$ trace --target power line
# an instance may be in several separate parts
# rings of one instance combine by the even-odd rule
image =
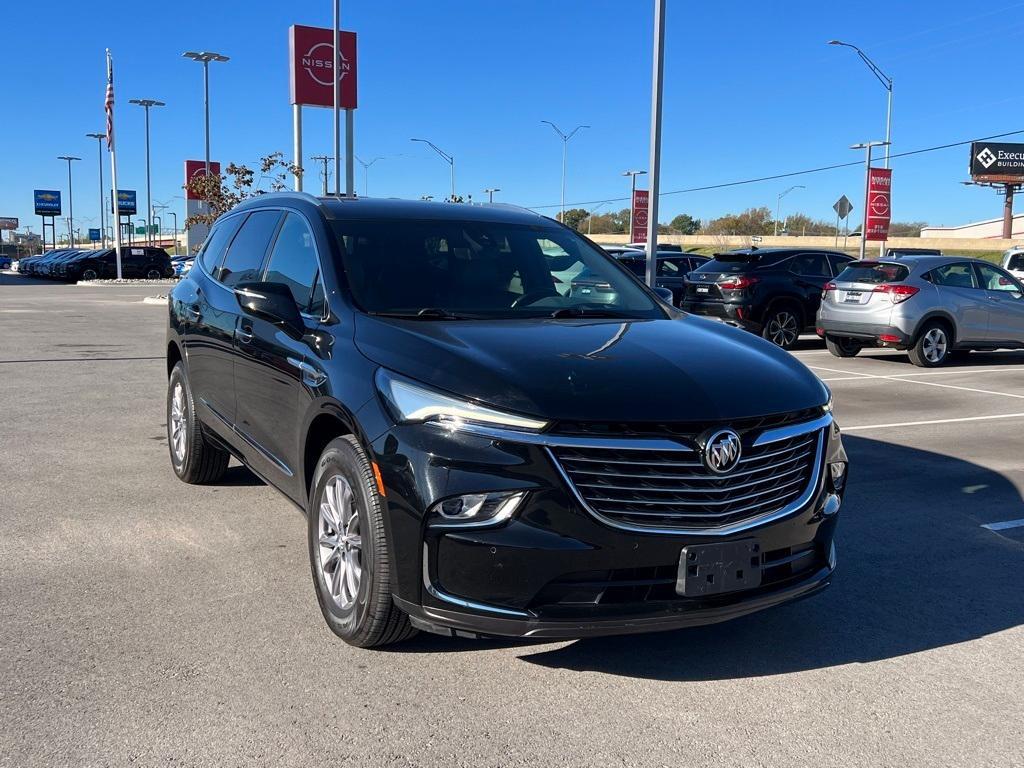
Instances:
[[[854,161],[791,172],[716,184],[663,192],[659,194],[659,198],[671,195],[713,190],[798,176],[863,165],[862,159]],[[904,152],[890,155],[890,159],[912,156],[966,145],[979,141],[985,141],[1017,135],[1024,133],[1024,129],[1013,131]],[[613,198],[573,203],[566,203],[567,208],[610,202],[629,201],[628,197]],[[560,204],[529,206],[530,210],[558,208]]]

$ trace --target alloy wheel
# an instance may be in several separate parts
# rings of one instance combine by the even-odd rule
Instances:
[[[925,359],[931,363],[940,363],[946,354],[948,345],[946,334],[942,329],[937,327],[929,330],[924,337],[922,347],[922,351]]]
[[[324,489],[319,510],[319,562],[321,574],[329,595],[337,606],[344,610],[350,609],[357,599],[362,573],[361,517],[353,491],[348,481],[342,475],[334,475],[328,481]]]
[[[172,396],[170,420],[171,434],[171,444],[176,462],[180,464],[184,461],[186,448],[187,428],[185,397],[183,386],[180,382],[175,385]]]
[[[783,310],[774,314],[768,324],[767,329],[767,335],[770,341],[781,347],[786,347],[794,343],[799,334],[799,329],[795,316],[788,311]]]

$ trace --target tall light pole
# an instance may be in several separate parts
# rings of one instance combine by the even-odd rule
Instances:
[[[71,166],[73,161],[80,161],[81,158],[74,156],[60,156],[56,159],[67,161],[68,167],[68,225],[69,247],[74,248],[73,217],[73,203],[72,180],[72,171]]]
[[[98,143],[99,157],[99,202],[102,248],[107,248],[106,235],[103,174],[103,141],[107,138],[106,133],[88,133],[86,137],[97,139]]]
[[[209,87],[209,62],[228,62],[230,58],[218,53],[203,51],[199,52],[193,51],[188,51],[183,54],[183,57],[202,63],[204,74],[204,99],[205,147],[205,175],[210,176],[210,110]]]
[[[871,168],[872,149],[877,146],[887,146],[887,142],[877,141],[870,141],[853,145],[849,148],[856,150],[862,149],[866,150],[866,160],[865,181],[864,200],[861,231],[861,235],[859,247],[859,259],[864,260],[866,251],[866,242],[868,211],[870,206],[869,195]]]
[[[622,175],[631,177],[630,213],[629,232],[630,242],[633,242],[633,234],[632,225],[634,214],[634,202],[636,187],[636,176],[640,175],[644,175],[648,172],[645,170],[627,170],[622,173]]]
[[[791,192],[796,189],[806,189],[805,185],[794,185],[781,192],[777,196],[777,200],[776,215],[774,223],[774,236],[778,236],[778,224],[780,217],[780,211],[781,199]]]
[[[653,288],[656,284],[656,270],[659,204],[663,90],[665,27],[666,0],[654,0],[654,25],[652,65],[651,127],[650,134],[650,152],[649,169],[651,174],[649,188],[648,231],[646,249],[647,260],[646,283]]]
[[[827,44],[845,47],[853,49],[870,70],[887,90],[887,99],[884,167],[888,169],[890,165],[891,125],[893,90],[893,80],[880,69],[860,48],[855,45],[838,40],[832,40]],[[880,243],[880,256],[884,256],[885,241]]]
[[[579,130],[591,127],[588,125],[578,125],[572,131],[567,134],[557,127],[553,122],[546,120],[540,122],[550,125],[563,141],[562,165],[561,184],[561,214],[560,219],[564,224],[565,212],[565,184],[566,178],[567,146],[568,142]]]
[[[488,202],[493,204],[493,194],[502,190],[499,188],[487,188],[482,191],[488,194]]]
[[[161,107],[166,105],[164,102],[153,99],[130,99],[129,103],[143,107],[145,112],[145,137],[146,159],[146,184],[148,219],[152,225],[153,211],[151,193],[151,172],[150,149],[150,124],[149,113],[151,107]],[[147,228],[147,243],[152,244],[151,226]]]
[[[445,152],[428,140],[420,138],[412,138],[411,141],[424,143],[428,145],[450,165],[451,191],[451,201],[455,201],[455,168],[454,157]]]
[[[368,169],[376,162],[387,158],[382,156],[378,156],[367,162],[365,162],[356,156],[353,157],[364,167],[364,197],[368,195]]]

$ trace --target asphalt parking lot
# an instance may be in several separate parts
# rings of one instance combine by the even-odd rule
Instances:
[[[832,588],[812,599],[721,625],[650,636],[536,644],[465,641],[424,635],[394,650],[364,651],[345,646],[325,628],[311,588],[302,515],[245,470],[234,466],[220,485],[200,487],[179,483],[168,464],[164,421],[164,307],[141,303],[153,288],[57,285],[0,274],[0,761],[0,765],[138,765],[569,766],[824,766],[1024,766],[1024,528],[998,525],[1024,518],[1024,353],[976,354],[966,364],[930,371],[912,367],[903,354],[877,350],[839,361],[809,338],[795,354],[832,387],[851,462],[850,487],[838,535],[839,569]]]

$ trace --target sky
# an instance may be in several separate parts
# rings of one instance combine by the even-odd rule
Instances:
[[[369,170],[369,195],[410,198],[447,195],[450,168],[427,146],[410,142],[411,136],[429,139],[455,157],[457,192],[482,202],[486,187],[499,187],[496,199],[556,214],[560,198],[562,142],[543,119],[568,130],[586,124],[568,145],[567,203],[605,212],[625,207],[627,202],[590,203],[629,196],[625,170],[648,168],[654,2],[650,0],[342,0],[342,27],[358,33],[360,103],[355,118],[355,149],[364,160],[382,156]],[[888,1],[883,15],[877,2],[823,3],[819,0],[687,2],[667,0],[661,189],[664,193],[861,160],[850,144],[884,138],[886,91],[852,50],[825,44],[835,37],[857,44],[894,80],[893,154],[1024,129],[1024,112],[1013,60],[1006,57],[1024,38],[1024,2]],[[4,14],[3,76],[6,110],[0,124],[0,145],[8,150],[0,180],[0,216],[16,216],[40,232],[32,207],[33,188],[67,189],[67,165],[56,156],[73,154],[75,228],[98,226],[97,142],[84,134],[104,131],[105,47],[111,47],[115,60],[119,186],[138,190],[141,210],[145,186],[143,111],[127,100],[152,97],[168,104],[151,112],[153,202],[169,203],[183,220],[183,161],[203,156],[202,66],[181,57],[184,50],[215,50],[231,57],[228,63],[211,65],[212,159],[252,164],[273,150],[291,154],[292,134],[288,81],[288,25],[330,26],[332,2],[241,2],[107,3],[111,15],[95,4],[57,0],[42,4],[12,0]],[[1002,201],[990,190],[966,187],[968,147],[959,147],[893,160],[893,219],[950,226],[1000,216]],[[757,205],[775,208],[779,192],[798,184],[782,201],[782,211],[829,219],[840,194],[853,199],[858,220],[864,168],[851,168],[697,192],[662,194],[660,221],[683,212],[704,220]],[[331,110],[307,108],[303,143],[306,156],[331,153]],[[307,160],[306,189],[320,189],[317,167]],[[357,192],[363,193],[363,171],[357,164]],[[109,159],[103,156],[105,180],[109,188]]]

